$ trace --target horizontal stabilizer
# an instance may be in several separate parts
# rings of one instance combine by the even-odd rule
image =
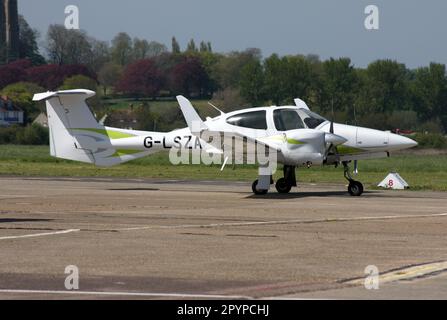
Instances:
[[[38,101],[47,100],[54,97],[58,97],[64,95],[85,95],[84,100],[97,94],[93,91],[84,89],[77,89],[75,90],[65,90],[53,92],[49,91],[48,92],[35,94],[33,98],[33,101]]]

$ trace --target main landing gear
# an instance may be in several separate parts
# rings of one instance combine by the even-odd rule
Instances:
[[[277,180],[275,186],[278,193],[286,194],[290,192],[292,187],[296,187],[297,185],[295,171],[295,166],[289,166],[285,165],[283,169],[284,177]],[[350,173],[349,162],[343,162],[344,170],[344,176],[349,182],[348,191],[351,196],[361,196],[364,190],[362,183],[353,179]],[[265,184],[263,189],[258,189],[258,184],[259,180],[255,180],[252,185],[252,190],[254,194],[259,195],[263,195],[267,194],[269,186],[268,180],[269,178],[267,175],[267,181],[264,180]],[[274,183],[272,178],[270,175],[270,185]]]
[[[290,192],[292,187],[297,186],[296,179],[295,170],[295,166],[289,166],[285,165],[283,169],[284,175],[284,177],[277,180],[275,187],[279,194],[280,193],[285,194]],[[258,180],[255,180],[252,185],[252,190],[254,194],[259,195],[265,195],[268,191],[268,189],[259,189],[257,188],[258,184]],[[273,184],[273,179],[271,178],[270,184]]]
[[[362,183],[353,179],[350,173],[350,169],[348,163],[349,162],[343,162],[344,170],[344,177],[349,181],[348,190],[348,191],[351,196],[359,196],[363,193],[364,189]]]

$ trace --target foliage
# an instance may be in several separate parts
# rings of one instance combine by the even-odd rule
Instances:
[[[153,59],[144,59],[133,63],[127,66],[117,86],[117,90],[129,94],[150,97],[156,96],[164,83],[164,78]]]
[[[45,63],[45,59],[40,55],[39,50],[37,43],[38,32],[32,29],[22,15],[19,15],[19,59],[29,59],[33,65],[39,65]]]
[[[90,90],[95,91],[97,90],[97,82],[91,78],[87,77],[83,75],[76,75],[65,79],[64,83],[63,84],[59,89],[64,90],[68,90],[81,88]]]
[[[100,69],[98,73],[98,77],[99,83],[103,86],[104,94],[105,95],[106,95],[107,89],[110,88],[114,88],[116,84],[121,76],[123,71],[121,66],[110,62],[108,63],[107,63]]]
[[[96,79],[96,75],[85,66],[83,65],[63,65],[61,66],[52,64],[54,65],[45,65],[34,67],[27,69],[27,81],[35,83],[47,90],[53,90],[61,86],[66,78],[76,75],[83,75],[92,79]]]
[[[209,80],[208,75],[205,70],[200,61],[200,60],[194,57],[185,57],[182,62],[179,63],[172,69],[170,78],[172,86],[171,87],[174,93],[182,94],[188,96],[194,95],[198,96],[202,96],[209,93],[209,86],[208,88]]]
[[[33,83],[25,82],[19,82],[7,86],[1,90],[1,95],[6,96],[13,101],[15,105],[19,107],[26,112],[24,113],[28,119],[32,119],[38,115],[40,111],[36,102],[32,101],[33,95],[40,92],[44,91],[44,89]]]
[[[16,126],[4,128],[0,128],[0,144],[8,144],[31,145],[48,145],[49,141],[49,134],[48,129],[41,126],[37,124],[33,124],[25,127]]]
[[[440,149],[441,148],[447,148],[447,138],[444,136],[440,134],[434,134],[426,133],[428,134],[420,133],[414,137],[415,141],[417,141],[419,145],[419,147],[432,148]]]
[[[27,59],[18,60],[5,65],[0,65],[0,89],[10,84],[26,80],[27,76],[26,69],[31,66],[31,61]]]

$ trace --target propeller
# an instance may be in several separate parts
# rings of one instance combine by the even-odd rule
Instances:
[[[339,143],[337,144],[330,141],[332,139],[326,139],[326,142],[328,142],[331,144],[327,147],[325,155],[325,159],[327,159],[327,157],[331,151],[332,149],[336,155],[338,152],[337,148],[336,147],[337,145],[342,144],[347,141],[347,140],[339,136],[336,137],[339,137],[345,140],[341,143]],[[335,135],[334,132],[334,127],[335,115],[334,111],[333,98],[331,101],[331,106],[332,116],[329,130],[330,134]]]

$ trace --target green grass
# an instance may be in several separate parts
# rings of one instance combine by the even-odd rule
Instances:
[[[98,168],[93,165],[57,159],[50,156],[48,146],[28,146],[0,145],[0,175],[35,176],[103,177],[155,178],[213,180],[253,181],[257,175],[257,170],[255,166],[234,166],[228,165],[222,173],[219,165],[208,166],[202,165],[181,165],[175,166],[170,164],[167,153],[161,153],[110,168]],[[390,171],[397,171],[410,185],[412,190],[432,190],[447,191],[447,155],[418,155],[406,154],[384,159],[361,161],[359,165],[359,174],[356,179],[362,181],[367,188],[374,188]],[[325,183],[333,183],[344,184],[343,169],[330,167],[317,167],[309,169],[301,167],[297,172],[298,180],[302,182]],[[282,174],[278,169],[277,178]]]

